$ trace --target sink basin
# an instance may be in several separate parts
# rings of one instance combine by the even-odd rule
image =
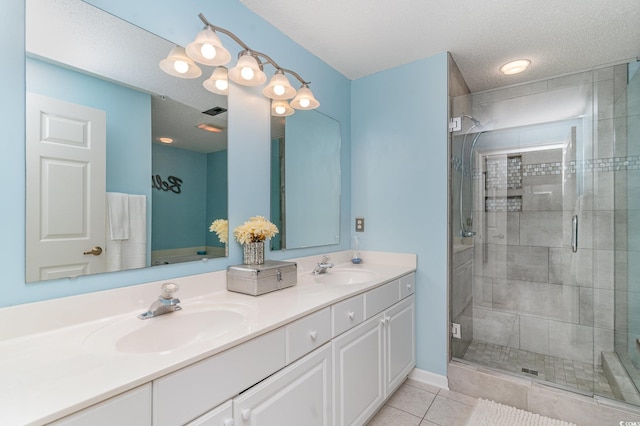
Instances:
[[[230,303],[224,303],[206,304],[200,304],[184,305],[182,310],[148,319],[142,320],[133,315],[111,323],[95,331],[85,339],[83,346],[90,351],[123,353],[128,354],[143,354],[168,352],[201,341],[215,339],[248,324],[249,309],[243,305]]]
[[[314,281],[319,283],[331,285],[356,284],[364,283],[373,281],[377,278],[378,274],[372,271],[360,269],[353,269],[349,268],[345,269],[328,270],[326,273],[315,276]]]

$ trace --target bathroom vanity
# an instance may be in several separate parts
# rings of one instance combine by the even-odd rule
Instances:
[[[365,252],[362,266],[348,263],[350,251],[330,254],[336,267],[321,275],[310,274],[319,256],[298,259],[298,285],[257,297],[225,291],[225,271],[177,279],[182,310],[146,320],[136,318],[157,297],[161,282],[1,309],[0,320],[4,324],[23,324],[1,335],[0,350],[2,354],[0,396],[5,407],[0,413],[0,424],[137,425],[330,425],[363,424],[372,416],[415,366],[415,320],[414,301],[416,256]],[[37,308],[43,315],[36,318],[27,316]]]

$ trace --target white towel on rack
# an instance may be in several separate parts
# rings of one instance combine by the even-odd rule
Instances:
[[[146,266],[146,254],[147,250],[146,243],[146,196],[142,195],[129,195],[129,239],[122,242],[122,269],[142,268]]]
[[[114,240],[107,238],[106,251],[106,271],[115,271],[145,267],[147,258],[146,229],[146,196],[142,195],[136,195],[122,194],[126,195],[128,212],[128,219],[127,223],[128,235],[128,239]],[[109,220],[106,225],[109,229]]]
[[[129,215],[129,194],[108,192],[107,197],[108,214],[109,236],[111,240],[125,240],[129,238],[129,224],[130,220]]]

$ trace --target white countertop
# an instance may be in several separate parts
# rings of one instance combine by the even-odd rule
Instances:
[[[362,252],[363,264],[353,266],[349,261],[351,251],[329,253],[336,267],[360,268],[376,272],[380,278],[373,282],[358,284],[327,285],[316,283],[309,273],[321,256],[293,259],[298,265],[298,282],[296,286],[255,297],[226,291],[226,271],[220,271],[23,305],[0,309],[0,425],[43,424],[60,418],[242,343],[322,308],[395,279],[416,270],[416,255],[370,252]],[[171,320],[171,316],[180,314],[207,302],[224,303],[241,306],[249,314],[242,326],[208,340],[199,340],[170,351],[140,354],[119,352],[91,344],[94,333],[115,322],[128,320],[147,310],[150,304],[159,296],[160,285],[166,281],[175,282],[181,286],[177,295],[184,310],[146,321]]]

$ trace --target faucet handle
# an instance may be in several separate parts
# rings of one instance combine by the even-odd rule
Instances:
[[[321,262],[322,263],[329,263],[330,259],[331,258],[327,255],[323,255]]]
[[[168,282],[164,283],[161,287],[161,297],[165,299],[172,299],[175,292],[179,291],[179,287],[176,283]]]

